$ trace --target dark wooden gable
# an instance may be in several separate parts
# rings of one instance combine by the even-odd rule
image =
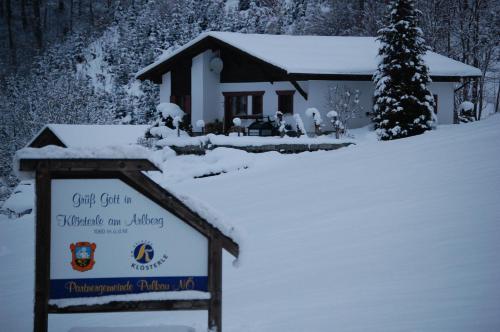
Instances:
[[[287,80],[287,75],[285,71],[277,67],[271,65],[255,57],[249,55],[236,48],[225,45],[219,45],[220,49],[220,56],[223,62],[223,68],[220,79],[221,83],[254,82],[270,82]]]
[[[175,96],[180,96],[191,95],[191,67],[192,63],[191,59],[185,59],[185,61],[179,61],[177,66],[174,67],[171,71],[171,94]]]
[[[165,61],[136,77],[141,80],[150,80],[160,85],[162,81],[162,75],[168,72],[173,72],[178,67],[184,67],[187,63],[191,64],[192,58],[201,53],[209,49],[214,50],[219,50],[224,64],[223,70],[221,74],[221,82],[237,82],[280,81],[287,80],[287,73],[282,69],[266,62],[212,36],[208,36]]]
[[[53,145],[62,147],[66,147],[66,146],[53,132],[49,127],[45,127],[39,135],[30,143],[28,147],[36,148],[40,148],[49,145]]]

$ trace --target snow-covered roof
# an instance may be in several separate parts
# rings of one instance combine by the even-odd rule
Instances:
[[[163,54],[155,62],[139,71],[135,77],[140,77],[154,68],[184,51],[207,37],[211,37],[237,48],[242,51],[284,70],[289,74],[356,75],[373,75],[378,65],[378,55],[379,44],[375,37],[329,36],[302,36],[234,33],[230,32],[207,32],[201,34],[196,38],[172,52]],[[456,76],[461,77],[478,76],[482,75],[479,69],[433,52],[428,52],[425,57],[425,61],[429,67],[431,76]]]
[[[45,129],[49,129],[67,148],[87,147],[103,147],[119,145],[136,144],[139,138],[143,137],[149,125],[81,125],[59,124],[47,124],[41,130],[26,146],[30,146],[33,142]]]

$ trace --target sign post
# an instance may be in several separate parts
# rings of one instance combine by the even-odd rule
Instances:
[[[119,159],[22,159],[20,163],[20,171],[36,171],[36,238],[34,331],[48,331],[48,314],[167,310],[208,310],[208,327],[215,331],[222,331],[222,248],[237,257],[239,253],[238,244],[189,208],[174,196],[143,174],[146,170],[158,170],[149,160]],[[150,296],[153,291],[169,295],[160,299]],[[106,297],[107,301],[94,301],[101,297]]]

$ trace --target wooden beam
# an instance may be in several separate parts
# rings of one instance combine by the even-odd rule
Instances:
[[[112,171],[116,170],[133,171],[160,171],[160,169],[150,161],[146,159],[20,159],[20,171],[32,171],[36,170],[39,164],[44,163],[50,171]]]
[[[208,310],[210,299],[202,299],[200,300],[163,300],[137,301],[115,301],[99,305],[79,305],[60,308],[54,305],[49,305],[49,313],[65,314],[84,313],[95,313],[118,312],[129,311],[127,312],[150,311],[179,310]]]
[[[308,95],[306,91],[302,89],[302,88],[298,82],[294,80],[291,80],[290,82],[296,89],[306,101],[308,99]]]
[[[215,236],[210,242],[209,247],[209,289],[211,296],[208,312],[208,325],[210,331],[218,332],[222,332],[222,244],[219,237]]]
[[[35,296],[34,319],[33,332],[47,332],[48,328],[48,303],[50,288],[50,247],[51,225],[50,221],[51,211],[51,186],[50,173],[46,162],[42,162],[37,165],[35,185],[36,195],[36,203],[35,260]]]

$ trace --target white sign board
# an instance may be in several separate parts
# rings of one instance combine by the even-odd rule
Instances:
[[[208,266],[208,239],[186,223],[119,179],[53,179],[51,185],[51,231],[50,298],[54,299],[124,294],[159,291],[198,290],[207,292]]]

